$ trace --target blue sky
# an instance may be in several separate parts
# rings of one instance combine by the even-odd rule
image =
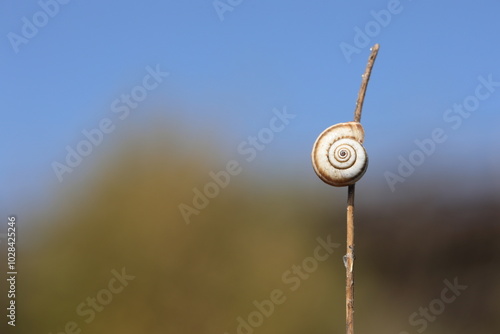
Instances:
[[[176,107],[164,109],[165,116],[180,117],[195,131],[205,127],[217,129],[230,154],[236,155],[236,144],[268,125],[273,108],[285,108],[297,116],[261,156],[259,163],[271,169],[283,158],[300,175],[311,175],[309,156],[312,144],[319,133],[331,124],[351,120],[357,93],[370,48],[356,43],[356,27],[366,33],[369,28],[368,44],[380,43],[381,47],[367,94],[362,121],[367,134],[366,146],[370,156],[371,179],[384,184],[384,170],[396,171],[399,155],[408,156],[415,148],[414,140],[429,138],[434,128],[443,128],[448,138],[419,168],[422,173],[432,174],[440,166],[451,168],[455,174],[490,173],[498,180],[500,130],[500,90],[492,92],[455,130],[443,118],[447,109],[473,95],[481,77],[500,81],[499,3],[495,1],[472,2],[407,0],[354,3],[350,1],[220,1],[233,8],[219,15],[212,1],[73,1],[54,7],[55,0],[18,2],[8,0],[0,4],[1,57],[2,127],[1,201],[4,208],[22,207],[22,199],[41,196],[46,188],[57,188],[59,184],[51,167],[52,161],[64,159],[66,145],[74,145],[82,139],[81,130],[94,127],[105,117],[116,119],[109,106],[113,101],[142,82],[147,67],[159,66],[170,75],[141,102],[141,108],[158,105]],[[25,21],[43,20],[42,7],[51,8],[53,16],[41,23],[37,33],[16,46],[9,39],[12,33],[22,37]],[[340,47],[342,42],[358,48],[359,52],[347,60]],[[146,115],[134,114],[126,122],[130,127]],[[461,163],[470,155],[474,158],[467,164]]]

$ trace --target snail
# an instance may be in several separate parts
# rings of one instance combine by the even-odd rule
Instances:
[[[336,124],[328,128],[321,133],[314,144],[311,156],[314,169],[316,173],[322,180],[328,184],[339,187],[351,185],[358,181],[364,174],[368,165],[368,156],[362,144],[364,140],[364,131],[362,125],[358,122],[348,122]]]

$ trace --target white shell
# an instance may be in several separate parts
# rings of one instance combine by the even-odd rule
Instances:
[[[364,140],[364,131],[362,125],[357,122],[338,123],[328,128],[319,135],[313,147],[312,155],[312,161],[315,172],[323,181],[331,185],[340,187],[353,184],[359,180],[364,174],[368,165],[368,157],[362,144]]]

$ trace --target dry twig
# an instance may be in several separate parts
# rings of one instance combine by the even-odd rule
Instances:
[[[346,268],[346,334],[354,334],[354,323],[353,319],[354,311],[354,271],[353,269],[355,257],[354,250],[354,209],[355,185],[348,185],[347,216],[347,252],[344,258],[344,264]],[[364,99],[373,66],[379,50],[379,45],[375,44],[372,48],[365,72],[362,76],[362,83],[358,95],[354,117],[354,122],[360,122]]]

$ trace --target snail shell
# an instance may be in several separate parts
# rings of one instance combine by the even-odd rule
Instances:
[[[325,182],[331,185],[340,187],[355,184],[364,174],[368,165],[368,156],[362,144],[364,140],[364,131],[362,125],[357,122],[338,123],[328,128],[321,133],[314,144],[311,156],[314,169],[317,175]]]

